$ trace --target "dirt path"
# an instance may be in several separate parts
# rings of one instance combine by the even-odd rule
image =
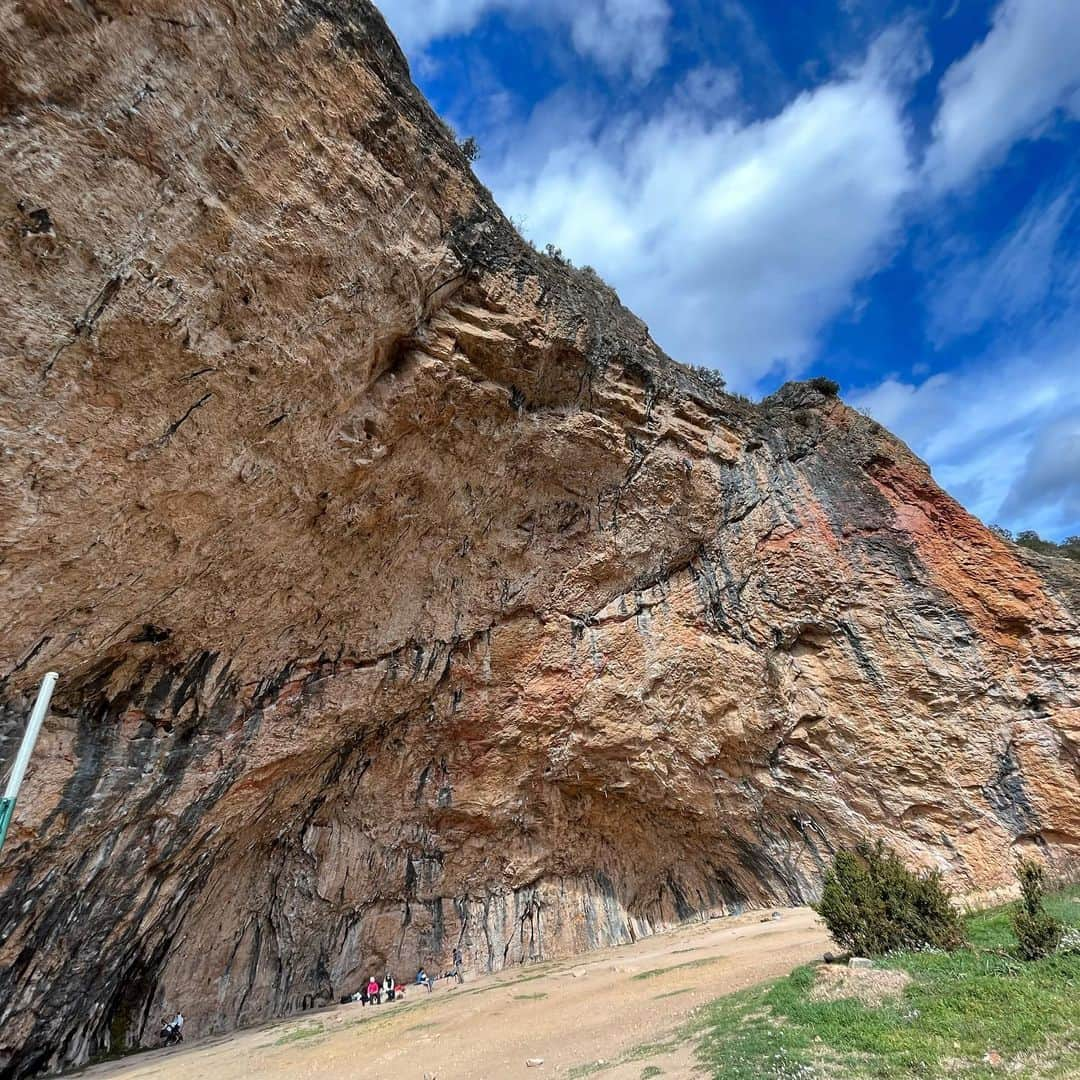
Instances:
[[[442,983],[433,994],[410,992],[408,1002],[364,1008],[358,1004],[329,1009],[175,1050],[157,1051],[83,1071],[82,1077],[130,1080],[228,1080],[257,1077],[261,1080],[389,1080],[422,1080],[426,1075],[443,1080],[496,1080],[556,1073],[565,1076],[601,1059],[610,1064],[638,1044],[663,1037],[679,1024],[694,1007],[717,996],[781,974],[820,955],[827,947],[827,935],[814,913],[802,908],[782,910],[776,920],[761,912],[691,926],[629,945],[471,980],[458,989]],[[693,1073],[693,1054],[685,1047],[657,1059],[667,1080]],[[605,1069],[604,1080],[638,1080],[645,1061]],[[527,1068],[528,1058],[543,1058],[543,1067]]]

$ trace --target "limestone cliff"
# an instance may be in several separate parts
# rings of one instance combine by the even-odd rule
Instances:
[[[1069,567],[1023,555],[968,517],[899,441],[816,385],[790,385],[757,406],[730,396],[669,360],[599,279],[537,254],[514,233],[417,90],[381,18],[366,0],[20,0],[0,0],[0,700],[0,754],[12,755],[36,681],[51,667],[63,678],[0,864],[0,1075],[19,1076],[152,1038],[162,1009],[181,1005],[200,1034],[336,998],[370,969],[442,966],[457,943],[474,970],[626,940],[706,911],[813,896],[830,851],[863,836],[886,836],[917,864],[942,866],[961,890],[1003,882],[1018,845],[1065,861],[1080,843],[1080,591]]]

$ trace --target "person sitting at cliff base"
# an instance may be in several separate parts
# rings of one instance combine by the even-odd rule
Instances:
[[[183,1038],[182,1030],[184,1025],[184,1018],[182,1012],[178,1010],[174,1017],[170,1021],[169,1019],[163,1020],[160,1035],[162,1042],[167,1046],[182,1042]]]

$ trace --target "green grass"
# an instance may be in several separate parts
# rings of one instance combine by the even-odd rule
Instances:
[[[1059,954],[1027,964],[1010,955],[1016,944],[1009,921],[1009,907],[968,916],[966,921],[971,947],[951,953],[901,953],[879,961],[878,966],[905,970],[913,979],[900,999],[874,1008],[852,1000],[810,1001],[815,971],[807,966],[772,984],[720,999],[698,1012],[683,1035],[699,1037],[698,1055],[714,1076],[730,1080],[800,1080],[822,1075],[892,1080],[962,1076],[967,1080],[986,1080],[1008,1074],[1010,1064],[1016,1068],[1012,1075],[1056,1077],[1080,1076],[1080,955]],[[1070,925],[1080,926],[1080,889],[1075,888],[1048,899],[1048,908]],[[1003,1057],[1004,1066],[993,1067],[982,1060],[991,1049]]]
[[[680,1048],[686,1037],[686,1031],[681,1031],[668,1038],[636,1046],[614,1058],[591,1062],[571,1067],[567,1073],[567,1080],[578,1080],[630,1062],[658,1057]]]
[[[663,1070],[656,1066],[647,1066],[642,1071],[640,1075],[640,1080],[646,1080],[663,1075]]]
[[[672,972],[712,965],[721,961],[725,958],[718,956],[689,961],[663,968],[652,969],[633,975],[632,980],[645,980],[668,974]]]
[[[657,995],[656,996],[657,1000],[681,995],[687,993],[691,992],[696,988],[690,987],[685,987]]]
[[[320,1021],[307,1027],[300,1027],[293,1030],[282,1035],[275,1041],[274,1045],[283,1045],[314,1037],[323,1034],[324,1030],[324,1026]]]
[[[523,994],[519,994],[513,995],[515,1000],[539,1000],[548,997],[547,992],[537,992],[539,993]]]

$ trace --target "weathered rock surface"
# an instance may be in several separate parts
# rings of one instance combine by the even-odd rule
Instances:
[[[1018,845],[1066,861],[1080,842],[1080,591],[1072,568],[1004,545],[937,488],[924,465],[879,426],[812,385],[791,385],[758,406],[731,398],[668,360],[606,286],[523,245],[411,83],[404,60],[375,10],[362,0],[0,1],[0,655],[3,758],[13,753],[36,681],[51,667],[63,678],[0,864],[0,1073],[12,1077],[153,1038],[162,1009],[182,1006],[199,1034],[337,998],[369,970],[443,966],[457,944],[474,970],[628,939],[705,911],[812,897],[830,851],[863,836],[886,836],[916,863],[942,866],[962,890],[1001,884]]]

